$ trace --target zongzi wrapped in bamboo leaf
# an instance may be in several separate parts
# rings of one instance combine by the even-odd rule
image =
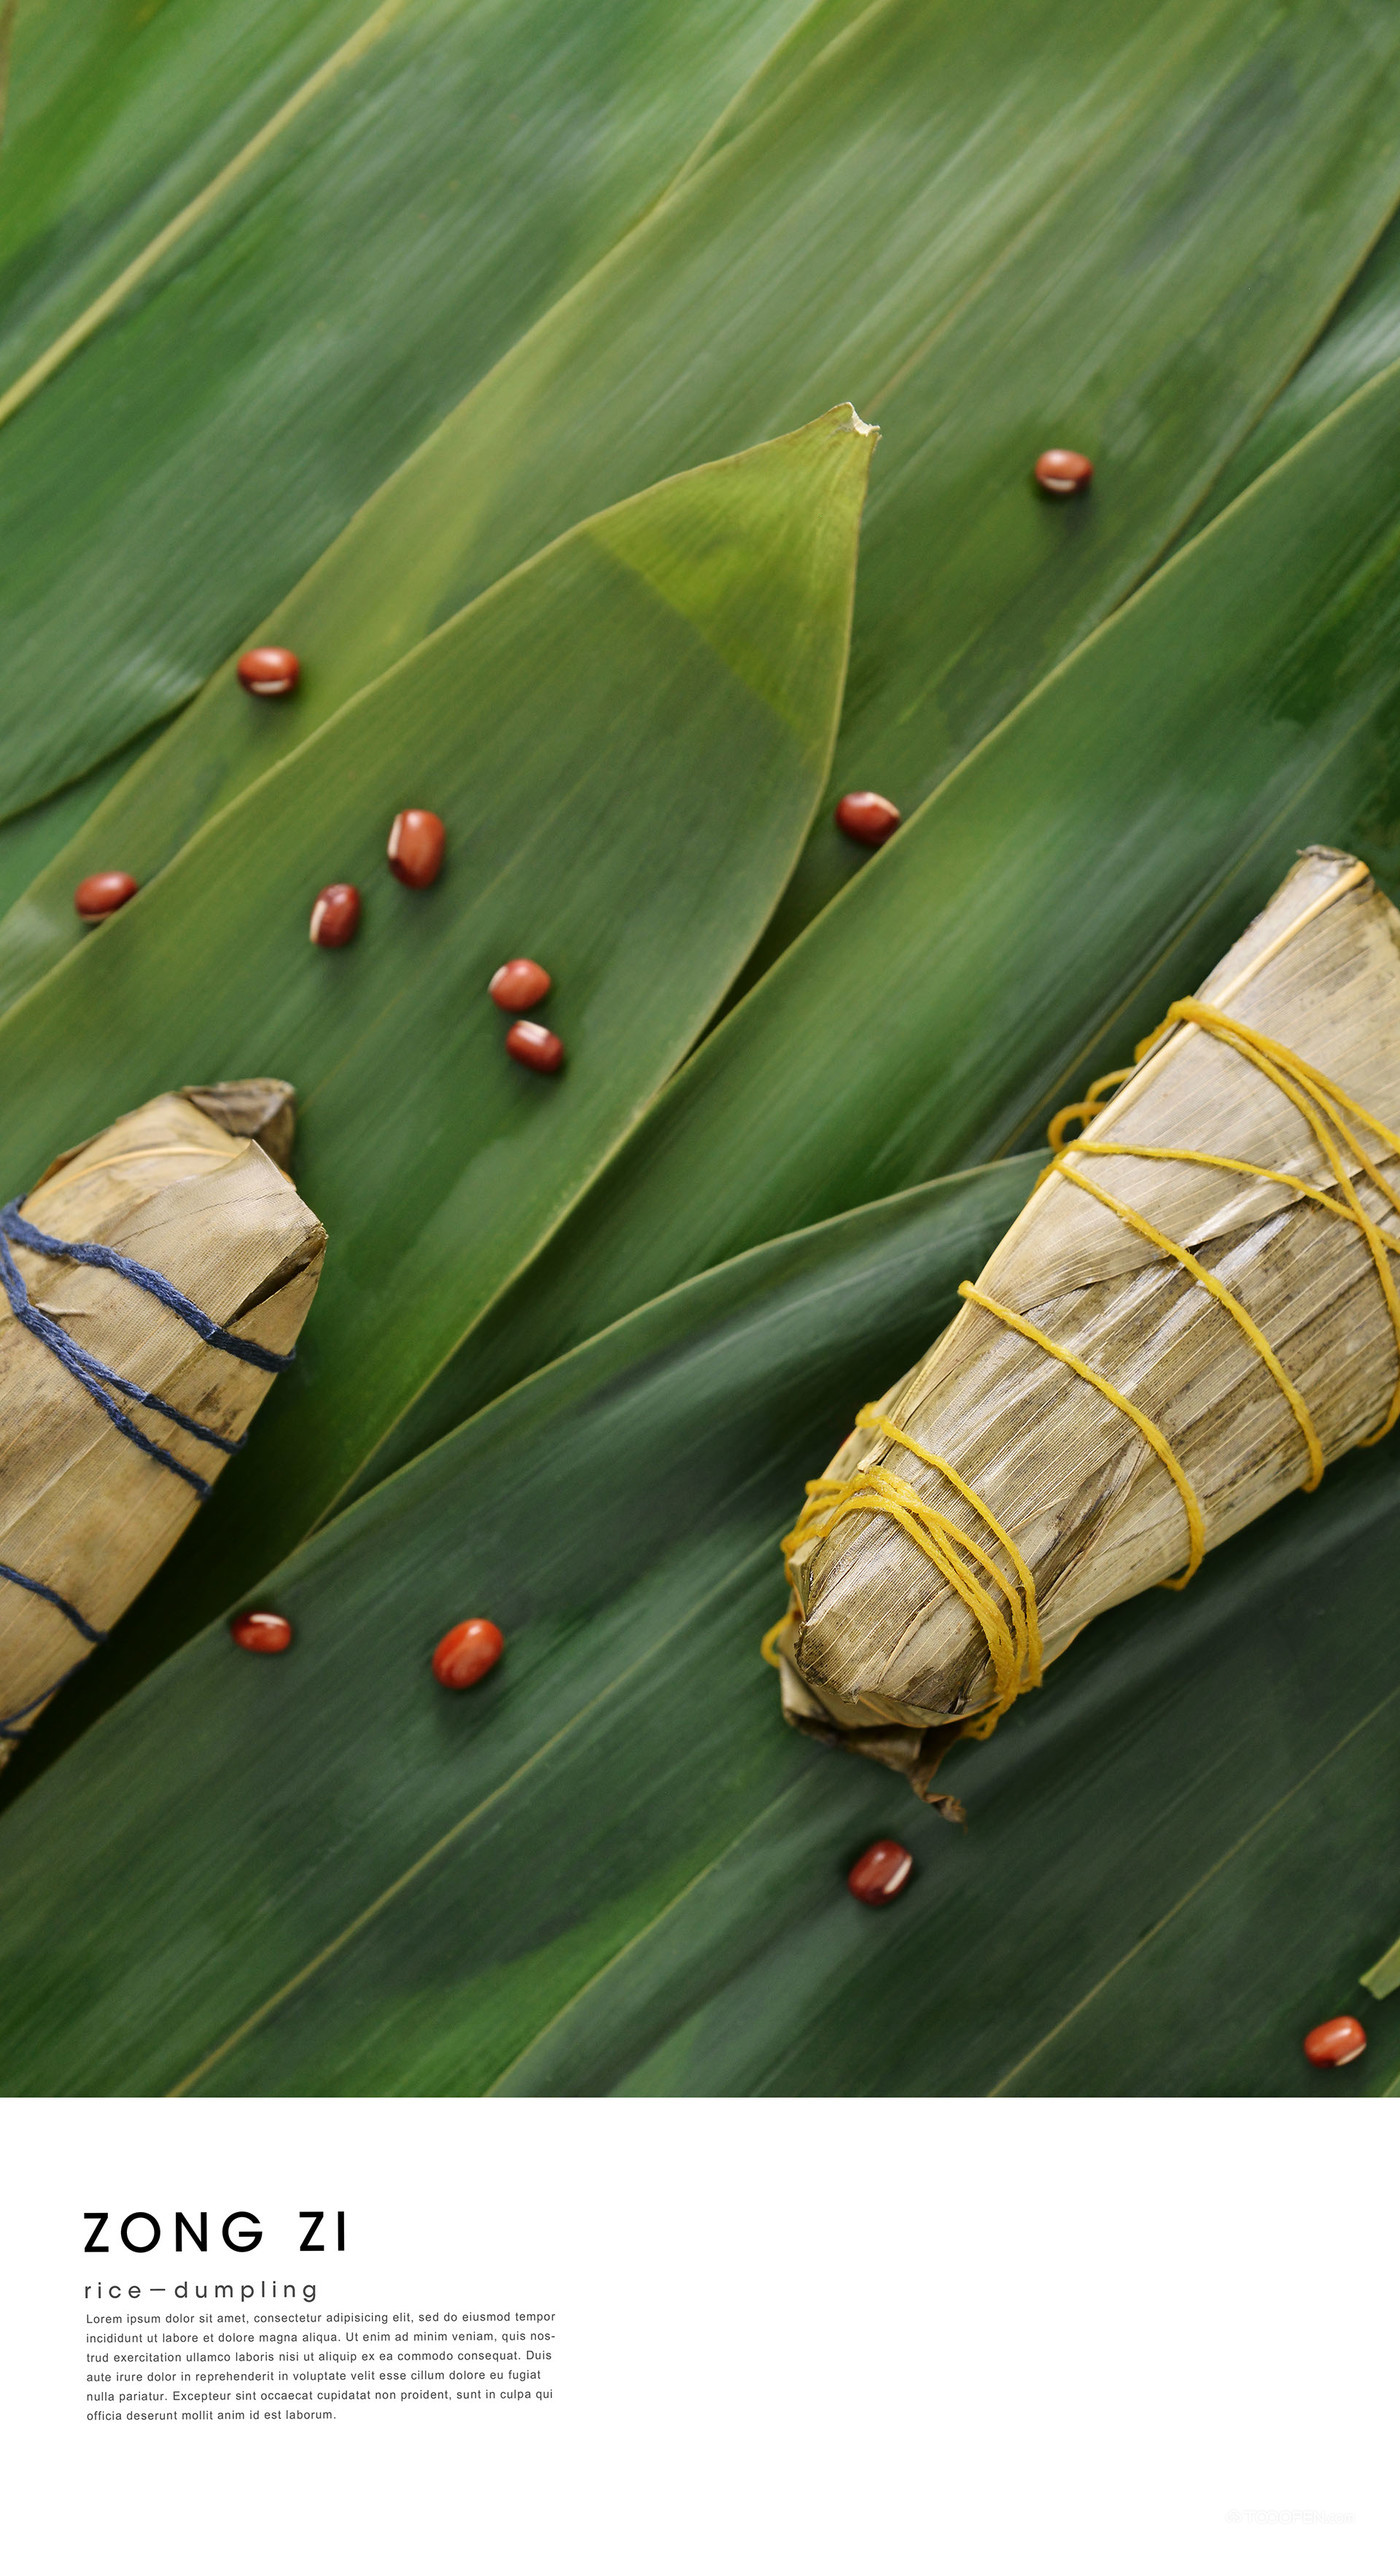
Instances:
[[[0,1213],[0,1760],[64,1679],[104,1637],[170,1550],[238,1446],[277,1373],[288,1363],[318,1281],[326,1236],[279,1162],[289,1158],[294,1101],[289,1085],[268,1080],[164,1094],[51,1165],[35,1189]]]
[[[1299,858],[1273,899],[1194,997],[1177,1003],[1107,1102],[1100,1088],[1052,1130],[1056,1159],[943,1333],[916,1368],[864,1411],[785,1542],[793,1605],[770,1641],[791,1723],[896,1767],[952,1818],[961,1810],[932,1780],[952,1738],[988,1733],[1093,1617],[1159,1581],[1184,1586],[1209,1550],[1400,1416],[1400,1050],[1400,917],[1359,860],[1317,847]]]

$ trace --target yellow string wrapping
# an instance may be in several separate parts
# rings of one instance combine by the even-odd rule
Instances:
[[[1129,1227],[1181,1265],[1235,1321],[1288,1402],[1308,1450],[1309,1474],[1304,1489],[1313,1490],[1322,1478],[1324,1463],[1320,1441],[1303,1397],[1282,1368],[1265,1335],[1230,1290],[1185,1247],[1164,1234],[1139,1213],[1111,1196],[1087,1177],[1063,1164],[1057,1166],[1062,1177],[1121,1218]]]
[[[1103,1376],[1018,1314],[1003,1306],[969,1282],[961,1282],[958,1293],[1034,1343],[1104,1395],[1134,1424],[1167,1470],[1181,1497],[1188,1524],[1188,1563],[1185,1572],[1168,1586],[1182,1588],[1193,1576],[1204,1556],[1204,1521],[1196,1496],[1170,1445],[1154,1422],[1135,1404]]]
[[[1385,1419],[1362,1444],[1375,1444],[1400,1418],[1400,1302],[1390,1264],[1400,1242],[1377,1225],[1360,1200],[1342,1153],[1346,1148],[1398,1218],[1400,1199],[1356,1134],[1357,1123],[1399,1156],[1400,1139],[1327,1077],[1281,1044],[1199,1001],[1182,999],[1134,1053],[1137,1064],[1176,1024],[1193,1026],[1226,1044],[1271,1080],[1303,1117],[1342,1195],[1339,1199],[1297,1176],[1195,1149],[1104,1143],[1083,1136],[1065,1146],[1068,1124],[1090,1125],[1105,1105],[1102,1096],[1129,1079],[1136,1066],[1097,1078],[1082,1103],[1056,1113],[1048,1133],[1057,1154],[1041,1180],[1058,1175],[1094,1199],[1185,1270],[1235,1322],[1288,1403],[1309,1457],[1304,1489],[1315,1489],[1325,1469],[1321,1443],[1304,1399],[1245,1306],[1193,1253],[1068,1163],[1071,1154],[1184,1162],[1275,1183],[1357,1228],[1370,1250],[1396,1340],[1397,1378]],[[1016,1541],[954,1468],[868,1404],[855,1426],[876,1429],[946,1480],[997,1540],[1014,1579],[977,1543],[881,1463],[864,1463],[851,1478],[819,1477],[808,1483],[802,1513],[781,1544],[790,1588],[792,1553],[809,1541],[824,1539],[852,1514],[889,1516],[917,1545],[967,1607],[983,1635],[996,1682],[994,1705],[959,1728],[969,1737],[987,1738],[1016,1697],[1041,1683],[1042,1657],[1034,1577]],[[1205,1524],[1200,1504],[1182,1466],[1156,1423],[1112,1383],[1021,1315],[964,1281],[958,1293],[1094,1386],[1133,1424],[1168,1473],[1182,1502],[1188,1537],[1187,1568],[1165,1585],[1182,1590],[1198,1569],[1205,1552]],[[797,1614],[796,1601],[762,1639],[763,1657],[776,1666],[778,1637]]]

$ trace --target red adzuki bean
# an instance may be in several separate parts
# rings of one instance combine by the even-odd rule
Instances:
[[[504,1649],[504,1637],[499,1628],[489,1620],[472,1618],[453,1626],[439,1641],[432,1658],[432,1672],[441,1685],[452,1690],[462,1690],[475,1684],[495,1666]]]
[[[396,816],[388,840],[387,859],[394,874],[405,886],[422,890],[435,882],[442,868],[446,838],[443,822],[434,812],[418,809],[403,810]]]
[[[514,1058],[539,1073],[552,1075],[558,1072],[564,1060],[563,1042],[542,1024],[518,1020],[507,1033],[505,1043],[507,1052]]]
[[[293,1628],[286,1616],[267,1610],[249,1610],[231,1621],[230,1631],[234,1643],[246,1651],[262,1654],[277,1654],[286,1650],[293,1641]]]
[[[1083,454],[1066,448],[1049,448],[1039,455],[1034,466],[1034,475],[1042,490],[1057,497],[1073,496],[1086,489],[1093,477],[1093,462]]]
[[[847,1877],[847,1885],[852,1894],[867,1905],[880,1906],[898,1896],[910,1879],[914,1862],[908,1850],[896,1841],[884,1838],[868,1848],[851,1868]]]
[[[297,688],[300,674],[299,661],[292,651],[276,646],[259,646],[244,652],[237,664],[238,680],[245,690],[258,697],[271,698],[288,696]]]
[[[1363,2053],[1368,2042],[1365,2031],[1357,2019],[1347,2014],[1323,2022],[1309,2032],[1302,2043],[1305,2056],[1315,2068],[1329,2068],[1345,2065]]]
[[[527,958],[517,958],[506,963],[496,970],[489,983],[488,990],[494,1002],[504,1011],[521,1012],[545,1000],[552,989],[552,980],[548,972],[536,962]]]
[[[89,876],[80,882],[74,894],[74,907],[79,916],[88,921],[97,921],[117,910],[137,894],[139,883],[131,875],[121,871],[104,871]]]
[[[873,791],[855,791],[844,795],[837,804],[835,815],[838,826],[852,839],[871,849],[878,848],[886,842],[901,823],[901,812],[887,798]]]
[[[313,943],[326,948],[342,947],[352,941],[358,931],[361,918],[361,903],[358,891],[352,884],[338,883],[321,890],[313,907],[310,924],[310,938]]]

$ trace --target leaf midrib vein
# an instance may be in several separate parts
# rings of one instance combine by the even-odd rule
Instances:
[[[988,2098],[997,2097],[1081,2015],[1106,1986],[1125,1971],[1147,1945],[1154,1941],[1245,1848],[1301,1793],[1379,1717],[1400,1699],[1400,1685],[1392,1689],[1278,1797],[1126,1952],[1102,1974],[1098,1981],[985,2092]]]
[[[769,1802],[710,1858],[692,1877],[586,1979],[572,1993],[521,2048],[482,2092],[483,2100],[497,2094],[506,2081],[590,1994],[602,1981],[673,1915],[674,1911],[709,1879],[779,1810],[789,1803],[794,1795],[808,1787],[813,1771],[804,1767],[800,1775]]]
[[[339,75],[359,62],[412,4],[414,0],[381,0],[381,5],[301,83],[265,123],[185,205],[55,339],[0,397],[0,429],[102,327],[167,253],[211,210]]]
[[[1375,720],[1382,705],[1372,698],[1354,720],[1346,725],[1300,779],[1289,797],[1257,827],[1226,872],[1213,874],[1191,907],[1175,916],[1170,935],[1145,966],[1122,989],[1068,1064],[1052,1078],[1005,1136],[997,1141],[988,1162],[1008,1159],[1022,1149],[1056,1095],[1076,1079],[1150,983],[1170,965],[1175,952],[1257,855],[1269,838],[1285,825],[1292,810],[1314,790],[1328,770]]]
[[[1014,2076],[1044,2049],[1151,1940],[1165,1928],[1293,1797],[1313,1782],[1319,1770],[1342,1751],[1400,1695],[1398,1686],[1357,1723],[1218,1858],[1135,1944],[998,2082],[985,2091],[988,2098],[1000,2095]],[[808,1781],[805,1774],[735,1833],[722,1849],[587,1979],[530,2039],[482,2093],[492,2097],[585,1998],[667,1920],[680,1905],[751,1840],[755,1833]]]

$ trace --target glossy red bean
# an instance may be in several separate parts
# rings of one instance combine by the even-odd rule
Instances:
[[[1330,2068],[1345,2065],[1360,2055],[1366,2048],[1367,2037],[1359,2021],[1352,2016],[1342,2015],[1320,2024],[1307,2034],[1303,2043],[1304,2055],[1315,2068]]]
[[[435,882],[442,868],[446,838],[443,822],[435,813],[425,810],[411,809],[400,812],[395,818],[388,841],[387,854],[390,869],[402,883],[414,889],[424,889]]]
[[[516,958],[498,968],[489,982],[488,990],[494,1002],[504,1011],[521,1012],[545,1000],[552,989],[552,978],[542,966],[529,958]]]
[[[231,1622],[230,1630],[234,1643],[246,1651],[262,1654],[277,1654],[285,1651],[293,1642],[293,1628],[289,1620],[279,1613],[265,1610],[251,1610],[240,1615]]]
[[[873,791],[856,791],[844,795],[838,803],[835,812],[836,823],[847,836],[869,848],[878,848],[888,840],[901,823],[901,813],[888,799]]]
[[[323,889],[313,907],[310,924],[310,938],[313,943],[326,948],[342,947],[354,939],[361,921],[361,903],[358,891],[353,885],[338,883]]]
[[[439,1641],[432,1658],[433,1674],[441,1685],[452,1690],[462,1690],[474,1685],[494,1667],[504,1651],[504,1636],[496,1625],[488,1620],[471,1618],[453,1627]]]
[[[117,910],[137,893],[139,883],[131,875],[121,871],[105,871],[91,875],[80,882],[74,894],[75,911],[86,921],[99,920]]]
[[[882,1906],[905,1889],[913,1870],[913,1859],[909,1852],[895,1840],[883,1839],[869,1847],[851,1868],[847,1877],[848,1889],[866,1905]]]
[[[1093,462],[1084,454],[1064,448],[1049,448],[1038,456],[1034,466],[1034,475],[1041,488],[1049,494],[1059,497],[1072,496],[1087,488],[1093,476]]]
[[[238,680],[245,690],[258,697],[271,698],[284,697],[296,690],[300,675],[299,661],[292,651],[277,646],[259,646],[246,651],[237,662]]]
[[[563,1042],[542,1024],[518,1020],[507,1033],[505,1043],[507,1051],[512,1057],[539,1073],[552,1075],[558,1072],[564,1060]]]

